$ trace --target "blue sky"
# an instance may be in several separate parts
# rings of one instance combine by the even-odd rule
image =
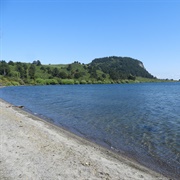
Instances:
[[[109,56],[125,56],[134,58],[143,62],[145,67],[150,73],[159,78],[167,78],[180,79],[180,0],[149,0],[145,1],[141,0],[0,0],[0,60],[8,60],[27,62],[31,62],[35,60],[39,60],[44,64],[65,64],[77,61],[84,63],[89,63],[95,58]]]

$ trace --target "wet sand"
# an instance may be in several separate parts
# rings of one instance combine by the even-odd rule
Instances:
[[[73,179],[82,180],[88,179],[125,180],[166,180],[167,178],[149,169],[144,167],[133,161],[125,157],[116,154],[102,147],[77,136],[61,128],[55,126],[35,116],[24,111],[20,108],[12,106],[4,101],[0,100],[0,175],[0,179],[14,180],[18,179],[29,180],[29,179],[36,180],[75,180]]]

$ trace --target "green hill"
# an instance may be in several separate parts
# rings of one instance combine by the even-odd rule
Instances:
[[[38,60],[31,63],[16,62],[10,61],[8,62],[4,61],[0,61],[0,85],[19,85],[30,84],[35,85],[40,84],[44,85],[53,84],[77,84],[108,83],[122,83],[135,82],[139,79],[148,79],[148,81],[154,81],[155,79],[144,67],[143,63],[140,61],[132,58],[126,57],[119,57],[114,56],[108,57],[94,59],[91,63],[87,64],[83,64],[76,61],[70,64],[64,65],[66,64],[52,65],[42,65],[40,61]]]
[[[111,56],[113,57],[109,57],[99,58],[92,61],[91,66],[96,67],[101,70],[105,73],[109,74],[111,79],[115,80],[122,79],[127,79],[131,76],[137,77],[154,78],[144,67],[143,63],[141,61],[137,60],[127,57],[121,57]]]

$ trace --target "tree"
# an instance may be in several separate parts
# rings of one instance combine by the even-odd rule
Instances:
[[[27,78],[28,76],[28,67],[26,63],[23,63],[23,78]]]
[[[119,78],[119,74],[115,71],[111,70],[109,73],[111,79],[114,80],[118,80]]]
[[[74,78],[78,79],[79,78],[83,76],[83,73],[82,72],[78,72],[74,74]]]
[[[28,67],[26,63],[17,62],[16,65],[16,70],[19,74],[20,78],[24,79],[27,78],[27,73]]]
[[[49,67],[46,68],[46,69],[49,74],[53,73],[52,72],[51,68]]]
[[[10,60],[8,63],[10,65],[14,66],[14,62]]]
[[[135,81],[136,79],[136,77],[130,74],[128,77],[129,80],[131,80]]]
[[[60,72],[59,75],[60,78],[65,79],[68,77],[66,73],[64,72]]]
[[[68,64],[67,71],[71,71],[72,69],[72,65],[70,64],[69,66]]]
[[[34,64],[31,64],[29,68],[29,75],[30,79],[35,79],[35,73],[36,69]]]
[[[21,62],[17,62],[16,65],[16,70],[18,73],[20,78],[23,78],[24,77],[24,73],[22,63]]]
[[[52,72],[52,74],[54,77],[58,77],[59,75],[59,69],[58,68],[54,68]]]
[[[106,79],[104,78],[106,78],[106,74],[102,74],[102,78]]]
[[[90,74],[90,77],[93,78],[97,79],[98,77],[96,70],[92,70]]]
[[[40,60],[37,60],[37,64],[35,65],[40,66],[41,64]]]
[[[44,72],[46,71],[45,67],[43,66],[42,65],[40,69]]]
[[[40,60],[36,60],[38,61],[34,60],[32,64],[36,64],[34,65],[40,66],[41,64]]]
[[[10,73],[10,69],[8,63],[7,65],[6,61],[2,60],[1,62],[0,60],[0,74],[6,76]]]

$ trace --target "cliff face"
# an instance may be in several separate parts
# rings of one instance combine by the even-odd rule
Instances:
[[[145,69],[145,68],[142,62],[139,62],[139,66]]]

